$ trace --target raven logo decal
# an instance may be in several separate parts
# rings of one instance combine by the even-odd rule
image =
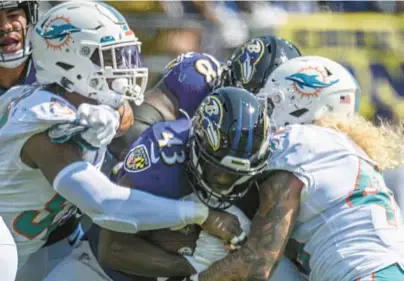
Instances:
[[[256,67],[263,55],[265,50],[265,44],[260,40],[253,40],[242,47],[240,56],[239,54],[236,59],[240,67],[240,71],[243,84],[249,83],[253,77],[256,70]]]

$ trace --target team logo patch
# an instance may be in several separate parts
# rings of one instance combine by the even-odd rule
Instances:
[[[202,113],[203,117],[201,121],[201,124],[204,131],[213,150],[215,151],[219,149],[221,136],[220,132],[220,128],[222,123],[223,115],[223,109],[221,101],[217,97],[213,96],[208,96],[206,101],[202,109]]]
[[[339,82],[339,78],[333,81],[327,81],[328,76],[326,72],[317,67],[306,67],[299,70],[299,72],[289,76],[284,79],[292,81],[292,86],[296,92],[300,94],[303,97],[317,97],[321,93],[322,89],[329,87]]]
[[[285,142],[289,134],[290,128],[291,127],[285,127],[287,128],[283,128],[279,129],[270,136],[270,150],[273,152],[281,150],[283,150],[286,145],[285,146]]]
[[[65,47],[69,45],[72,40],[72,33],[80,32],[81,29],[71,24],[71,19],[67,17],[62,16],[58,16],[51,19],[46,20],[44,25],[40,27],[37,27],[35,31],[46,41],[47,48],[50,48],[56,50],[60,50]]]
[[[252,79],[254,74],[256,70],[256,67],[263,55],[265,50],[265,44],[260,40],[253,40],[246,44],[241,48],[240,52],[235,59],[240,66],[240,70],[242,82],[244,84],[248,83]]]
[[[146,145],[141,144],[131,149],[125,159],[124,164],[124,169],[129,172],[140,172],[150,168],[151,164],[148,152],[145,146]]]

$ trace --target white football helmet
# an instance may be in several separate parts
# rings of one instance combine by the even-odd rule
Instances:
[[[86,97],[96,100],[101,104],[105,104],[116,108],[120,106],[125,99],[132,101],[139,105],[143,102],[143,95],[147,84],[148,70],[142,66],[140,58],[140,47],[141,43],[130,28],[123,16],[116,10],[107,4],[100,2],[69,2],[58,5],[49,10],[39,21],[32,32],[33,58],[36,68],[37,81],[42,85],[56,83],[70,92],[76,92]]]
[[[26,15],[27,23],[26,30],[16,29],[18,30],[1,30],[1,37],[5,36],[14,32],[21,32],[23,37],[22,40],[22,46],[18,51],[10,53],[3,53],[0,48],[0,66],[6,68],[15,68],[17,67],[26,61],[31,53],[31,46],[29,38],[30,31],[33,25],[36,24],[38,17],[38,1],[17,1],[0,1],[0,10],[4,10],[23,9]],[[12,44],[15,42],[8,42]]]
[[[266,104],[270,107],[272,126],[276,128],[295,123],[308,124],[312,122],[326,112],[333,112],[345,114],[352,114],[357,111],[359,106],[360,90],[359,84],[346,68],[334,61],[320,56],[303,56],[289,60],[275,69],[268,79],[265,85],[257,94],[257,98]]]

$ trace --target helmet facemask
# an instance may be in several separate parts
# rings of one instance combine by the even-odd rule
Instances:
[[[259,173],[261,166],[255,169],[247,172],[237,171],[226,166],[221,163],[208,154],[200,145],[196,137],[195,137],[190,140],[190,149],[189,162],[187,168],[187,176],[191,185],[201,202],[211,208],[221,210],[229,208],[234,202],[245,196],[255,181],[253,177],[255,174]],[[228,158],[223,160],[232,161]],[[238,161],[238,159],[233,161]]]
[[[109,45],[97,45],[90,59],[94,66],[94,70],[89,81],[90,90],[95,89],[94,97],[90,92],[90,97],[95,98],[99,103],[110,105],[117,108],[124,100],[133,101],[136,105],[140,105],[143,101],[148,77],[148,72],[147,68],[142,67],[140,56],[140,41],[134,42],[120,43]],[[94,48],[94,44],[88,44],[88,47]],[[82,51],[86,48],[83,44]]]

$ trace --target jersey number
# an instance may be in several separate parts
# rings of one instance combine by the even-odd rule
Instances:
[[[385,185],[383,178],[381,173],[377,173],[377,176],[369,176],[374,174],[372,166],[366,162],[361,160],[359,164],[359,171],[356,185],[354,191],[350,195],[347,200],[347,204],[351,207],[356,207],[375,204],[383,207],[386,213],[386,218],[389,225],[397,226],[398,221],[396,217],[398,211],[392,195]],[[368,170],[372,169],[372,171]]]
[[[45,240],[54,229],[55,229],[59,222],[58,221],[54,222],[56,216],[62,211],[66,204],[66,200],[57,193],[53,198],[46,203],[44,210],[40,211],[25,211],[19,214],[15,219],[13,225],[14,231],[19,234],[30,240],[35,239],[39,235],[45,231],[46,231],[46,236],[41,239]]]
[[[220,64],[213,56],[206,54],[203,55],[207,57],[215,64],[215,68],[212,64],[208,59],[198,59],[195,63],[195,68],[197,72],[206,77],[205,78],[206,83],[210,84],[215,81],[218,76],[218,72],[220,68]]]
[[[168,132],[163,132],[162,135],[162,139],[158,140],[158,145],[160,149],[161,153],[161,157],[164,163],[168,165],[180,164],[184,163],[185,159],[185,153],[182,149],[178,154],[175,150],[171,156],[167,155],[164,150],[162,149],[166,147],[179,146],[183,146],[183,141],[175,137],[172,133]]]

